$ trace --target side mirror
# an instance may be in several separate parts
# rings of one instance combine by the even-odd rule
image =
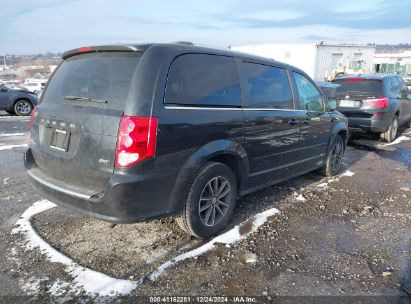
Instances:
[[[338,105],[337,104],[337,100],[333,98],[329,98],[328,101],[327,106],[327,110],[330,111],[334,111],[336,110]]]

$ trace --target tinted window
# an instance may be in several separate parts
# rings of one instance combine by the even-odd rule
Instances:
[[[201,54],[187,54],[179,57],[172,63],[169,72],[166,90],[165,99],[165,103],[199,105],[210,105],[237,106],[241,105],[240,91],[240,87],[233,58],[229,57]]]
[[[391,79],[391,90],[393,93],[397,93],[398,94],[400,90],[400,84],[397,78],[395,77]]]
[[[129,91],[130,83],[140,57],[136,53],[116,52],[109,53],[91,53],[74,56],[64,61],[60,66],[50,81],[43,98],[43,102],[53,103],[68,102],[73,102],[64,98],[76,96],[109,101],[106,107],[119,109],[125,104]]]
[[[294,72],[293,73],[296,84],[300,102],[300,108],[305,110],[312,111],[323,111],[323,105],[321,93],[318,90],[306,77],[298,73]]]
[[[400,93],[403,95],[407,95],[408,91],[407,86],[404,80],[400,78],[397,78],[397,79],[399,83],[400,89]]]
[[[282,109],[293,109],[293,106],[291,89],[288,77],[284,69],[270,66],[245,62],[244,65],[246,74],[248,78],[248,86],[250,98],[250,103],[254,106],[275,108]]]
[[[346,78],[342,79],[336,79],[331,82],[341,85],[336,89],[336,98],[344,99],[348,94],[351,97],[378,97],[383,95],[383,84],[381,80],[376,79],[354,78]]]

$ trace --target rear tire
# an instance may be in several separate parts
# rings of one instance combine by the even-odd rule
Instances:
[[[195,178],[190,188],[183,210],[176,218],[178,225],[186,232],[194,236],[202,238],[210,238],[225,229],[231,218],[236,203],[237,193],[237,187],[236,176],[229,167],[221,163],[215,162],[209,162],[202,167]]]
[[[21,99],[16,102],[14,106],[14,111],[16,115],[21,116],[27,116],[31,114],[33,107],[33,106],[30,101],[23,99]]]
[[[321,175],[326,176],[333,176],[337,175],[340,171],[342,166],[342,162],[344,157],[345,149],[345,143],[343,139],[340,135],[336,135],[332,142],[328,152],[327,154],[325,166],[320,169],[319,171]]]
[[[386,142],[390,143],[394,141],[397,135],[398,127],[399,124],[398,117],[399,116],[395,115],[387,131],[383,133],[380,134],[380,139]]]

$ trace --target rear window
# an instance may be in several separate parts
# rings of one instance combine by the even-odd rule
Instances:
[[[341,85],[336,89],[336,98],[343,98],[348,95],[350,96],[367,97],[378,97],[383,95],[383,81],[376,79],[352,78],[347,78],[343,79],[336,79],[331,82]]]
[[[240,87],[233,58],[224,56],[201,54],[187,54],[178,57],[172,64],[169,71],[165,96],[165,103],[178,104],[193,105],[234,106],[241,106]]]
[[[129,52],[108,52],[104,53],[91,53],[74,56],[63,62],[58,69],[49,82],[46,92],[44,93],[43,102],[50,103],[68,103],[73,101],[74,97],[89,98],[95,100],[107,101],[107,108],[116,108],[123,107],[128,96],[131,80],[139,60],[141,54]],[[74,102],[82,102],[80,98]]]

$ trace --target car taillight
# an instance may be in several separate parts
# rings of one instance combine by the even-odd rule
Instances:
[[[388,98],[384,97],[385,96],[381,96],[377,99],[366,99],[365,102],[370,106],[376,108],[387,108],[388,106]]]
[[[29,123],[29,129],[31,133],[32,128],[34,125],[35,124],[38,113],[38,108],[36,107],[32,110],[31,117]]]
[[[115,163],[116,167],[124,168],[132,166],[141,161],[155,156],[156,142],[158,121],[156,117],[144,117],[122,116],[118,132],[116,151],[116,158]]]

